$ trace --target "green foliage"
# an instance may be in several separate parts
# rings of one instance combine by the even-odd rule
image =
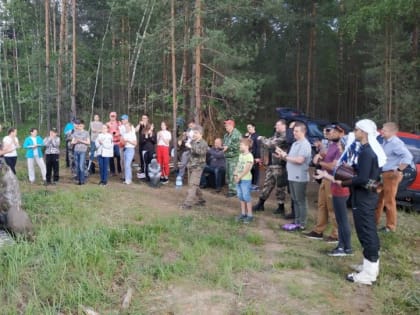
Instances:
[[[179,99],[179,114],[192,113],[194,105],[189,98],[194,90],[193,68],[196,44],[202,43],[201,93],[204,112],[212,105],[216,112],[216,119],[231,116],[240,119],[245,118],[271,125],[273,110],[279,106],[298,107],[319,118],[352,122],[358,117],[365,116],[377,119],[378,123],[383,122],[388,95],[394,95],[392,119],[400,123],[403,129],[418,130],[419,76],[419,57],[413,35],[418,25],[420,4],[418,0],[383,0],[315,1],[277,0],[273,1],[221,0],[203,1],[201,37],[194,36],[195,9],[193,1],[176,1],[175,24],[176,67]],[[104,116],[111,110],[129,113],[136,116],[145,111],[160,117],[170,117],[172,100],[169,9],[169,1],[139,0],[103,0],[95,1],[79,0],[77,4],[77,92],[76,99],[78,116],[89,118],[92,110]],[[56,69],[58,60],[59,6],[55,6],[56,39],[50,34],[50,59],[49,78],[45,78],[45,39],[44,2],[4,1],[4,9],[0,14],[3,22],[2,31],[5,35],[0,48],[0,70],[3,93],[0,97],[0,117],[14,125],[21,122],[44,123],[50,113],[52,124],[56,121]],[[68,49],[64,58],[61,121],[67,121],[70,108],[71,90],[71,25],[68,25]],[[385,52],[391,48],[392,91],[384,82]],[[312,70],[308,73],[310,50],[312,58]],[[135,66],[136,50],[141,47],[139,57]],[[130,85],[134,70],[136,74],[132,89]],[[186,68],[189,72],[187,77],[182,77]],[[387,27],[392,33],[385,36]],[[310,33],[315,33],[312,44]],[[50,11],[51,33],[53,23]],[[97,79],[96,73],[99,62],[100,66]],[[45,90],[48,79],[49,91]],[[146,28],[150,13],[150,23]]]

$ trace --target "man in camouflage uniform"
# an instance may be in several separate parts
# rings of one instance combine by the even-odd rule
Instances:
[[[228,184],[228,190],[227,197],[233,197],[237,195],[236,186],[233,174],[237,164],[239,156],[239,144],[242,137],[241,133],[235,128],[235,124],[234,120],[227,120],[224,122],[227,133],[224,135],[223,144],[226,162],[226,181]]]
[[[191,142],[185,145],[190,149],[190,157],[188,162],[189,180],[189,187],[186,199],[182,205],[181,208],[185,210],[191,209],[193,205],[199,205],[201,206],[205,204],[202,192],[199,186],[202,173],[206,163],[206,156],[208,149],[208,145],[206,141],[202,139],[203,129],[200,125],[195,125],[192,129],[193,133],[193,137]],[[197,200],[194,204],[194,202],[197,198]]]
[[[269,152],[269,156],[268,167],[266,168],[264,184],[260,194],[259,201],[253,208],[254,211],[264,211],[264,204],[267,199],[274,188],[276,188],[276,197],[278,204],[278,208],[273,212],[277,214],[285,214],[284,206],[285,196],[286,195],[287,179],[285,165],[285,161],[280,158],[275,152],[275,147],[280,147],[283,151],[287,151],[289,146],[286,137],[286,130],[287,128],[285,120],[280,120],[276,122],[274,135],[270,138],[261,137],[257,137],[262,147]]]

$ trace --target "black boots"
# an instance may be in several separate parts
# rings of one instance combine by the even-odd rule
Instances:
[[[252,210],[255,211],[264,211],[264,206],[265,200],[264,200],[260,198],[257,204],[253,206]]]
[[[272,213],[277,214],[279,214],[284,215],[285,213],[285,211],[284,204],[278,204],[278,208]]]

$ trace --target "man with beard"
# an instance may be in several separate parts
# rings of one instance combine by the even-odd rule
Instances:
[[[332,232],[326,239],[327,242],[334,243],[338,241],[338,230],[332,201],[331,184],[331,179],[323,178],[320,184],[318,194],[318,200],[317,223],[313,230],[305,235],[307,238],[321,240],[323,239],[323,233],[328,226],[328,221],[330,221],[333,226]],[[329,141],[328,148],[324,155],[320,153],[316,154],[313,159],[313,163],[317,166],[326,171],[332,176],[336,162],[336,157],[340,155],[340,151],[339,142],[344,134],[344,129],[338,124],[333,124],[325,128],[327,137]]]
[[[253,207],[253,211],[264,211],[264,203],[269,197],[273,189],[276,188],[276,196],[278,208],[273,212],[277,214],[285,214],[284,204],[286,195],[287,178],[285,166],[286,166],[286,162],[280,158],[278,154],[275,152],[276,146],[287,152],[289,146],[286,137],[286,132],[287,126],[285,121],[281,119],[276,122],[275,127],[275,133],[271,138],[259,137],[258,138],[262,147],[268,150],[270,155],[268,165],[266,169],[264,183],[260,195],[258,203]]]

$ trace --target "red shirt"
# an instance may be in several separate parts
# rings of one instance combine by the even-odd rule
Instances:
[[[331,194],[336,197],[345,197],[350,195],[350,192],[348,187],[342,187],[342,186],[335,183],[331,183]]]
[[[115,144],[119,144],[121,136],[119,128],[120,124],[120,122],[116,121],[110,121],[106,124],[109,126],[109,131],[111,134],[113,138],[113,143]]]

